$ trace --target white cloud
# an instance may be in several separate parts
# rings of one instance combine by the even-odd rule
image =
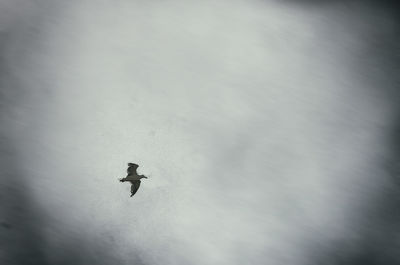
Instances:
[[[338,47],[321,38],[324,28],[322,18],[311,11],[304,11],[268,2],[264,4],[238,1],[204,2],[138,2],[120,1],[116,3],[86,1],[71,8],[49,25],[32,61],[28,65],[33,77],[44,77],[51,85],[47,94],[36,84],[30,98],[33,110],[25,114],[26,119],[33,120],[30,134],[23,137],[24,145],[33,151],[23,155],[31,178],[30,182],[40,202],[66,225],[94,234],[100,231],[114,235],[123,255],[134,249],[150,264],[260,264],[261,260],[273,264],[305,264],[304,251],[309,245],[305,240],[321,240],[346,233],[350,226],[347,216],[362,197],[357,189],[372,166],[364,161],[374,161],[380,133],[376,123],[383,122],[380,106],[347,71],[347,49],[354,49],[350,42]],[[127,161],[139,162],[141,172],[150,175],[133,199],[129,199],[129,186],[117,183],[118,176],[123,176]]]

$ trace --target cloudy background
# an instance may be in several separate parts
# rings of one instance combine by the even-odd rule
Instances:
[[[0,4],[0,264],[188,264],[400,264],[400,164],[399,19],[395,4],[390,1],[150,1],[92,1],[2,0]],[[133,198],[129,198],[130,185],[118,183],[117,178],[124,176],[127,162],[138,162],[140,173],[149,175]]]

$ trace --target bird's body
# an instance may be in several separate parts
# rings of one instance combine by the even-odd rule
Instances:
[[[124,178],[120,179],[120,182],[124,182],[129,181],[131,184],[131,197],[136,193],[140,186],[141,181],[139,180],[143,178],[147,178],[146,176],[142,175],[138,175],[136,171],[138,167],[138,165],[133,163],[128,163],[127,176]]]
[[[128,175],[127,177],[123,178],[121,182],[128,181],[136,181],[141,179],[142,177],[142,175]]]

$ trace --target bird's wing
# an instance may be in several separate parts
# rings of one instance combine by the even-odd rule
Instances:
[[[136,175],[137,173],[136,171],[138,167],[138,165],[133,163],[128,163],[128,167],[127,171],[128,175]]]
[[[131,197],[136,193],[140,186],[141,181],[139,180],[135,180],[137,181],[130,181],[131,183]]]

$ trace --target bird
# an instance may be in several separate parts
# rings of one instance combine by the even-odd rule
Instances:
[[[136,193],[140,186],[141,182],[141,180],[139,179],[146,178],[147,180],[147,177],[143,175],[138,175],[137,171],[138,165],[133,163],[128,163],[127,174],[128,175],[124,178],[119,179],[120,182],[124,182],[129,181],[131,184],[131,193],[130,197],[132,197]]]

